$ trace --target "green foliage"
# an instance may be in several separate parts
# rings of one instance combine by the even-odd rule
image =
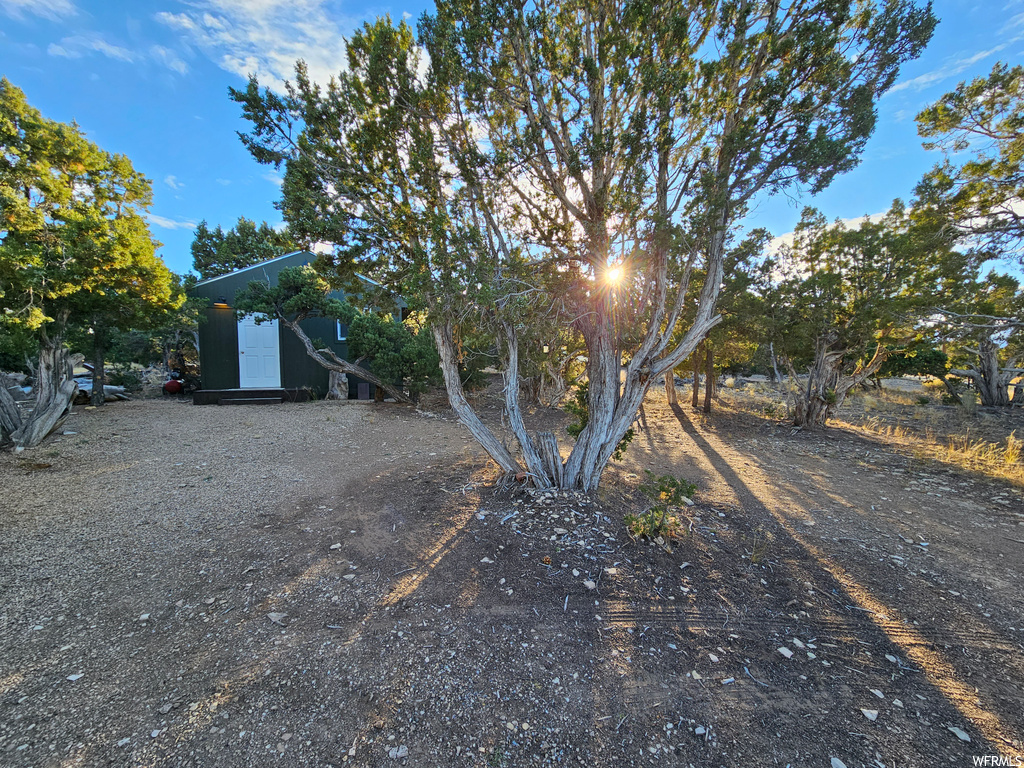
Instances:
[[[23,93],[4,79],[0,81],[0,213],[0,327],[20,327],[36,334],[39,340],[61,339],[69,327],[92,328],[98,334],[134,327],[178,306],[182,300],[168,269],[158,257],[144,215],[151,202],[151,183],[134,169],[126,156],[107,153],[87,140],[77,125],[49,121],[27,103]]]
[[[123,386],[128,392],[137,392],[142,391],[143,379],[140,373],[132,368],[128,365],[115,365],[110,371],[107,377],[107,383],[116,386]]]
[[[679,517],[671,512],[687,502],[696,491],[696,486],[684,479],[666,475],[656,476],[651,472],[645,469],[645,480],[638,490],[650,501],[650,509],[643,513],[626,515],[624,520],[633,538],[672,538],[678,535],[681,528]]]
[[[639,489],[655,506],[677,507],[685,503],[684,499],[691,499],[697,490],[697,486],[684,479],[666,475],[656,476],[648,470],[644,470],[645,480]]]
[[[572,397],[565,402],[563,409],[575,419],[566,426],[567,433],[577,440],[589,422],[589,410],[588,406],[589,392],[589,382],[585,380],[578,384]],[[626,431],[618,443],[612,455],[613,460],[621,460],[629,444],[635,438],[635,431],[631,426]]]
[[[256,161],[286,167],[281,208],[295,236],[337,245],[324,273],[348,279],[357,269],[429,313],[446,355],[471,328],[493,333],[508,360],[510,334],[553,320],[576,336],[565,347],[584,345],[590,384],[588,439],[577,442],[565,482],[595,487],[610,451],[622,438],[652,382],[676,367],[717,321],[715,314],[727,237],[757,197],[801,185],[817,192],[854,165],[875,125],[874,103],[894,83],[903,62],[920,54],[936,23],[929,6],[906,0],[851,5],[830,0],[646,3],[621,0],[525,5],[496,0],[440,0],[416,29],[383,18],[356,31],[349,40],[347,68],[325,86],[314,84],[301,61],[284,95],[260,88],[255,76],[244,91],[231,91],[252,128],[242,139]],[[495,459],[509,470],[516,459],[477,429]],[[607,277],[613,261],[625,274],[613,288]],[[522,332],[528,350],[551,340]],[[690,279],[703,267],[699,296]]]
[[[37,341],[34,334],[26,328],[15,325],[4,327],[0,324],[0,371],[29,373],[28,361],[37,353]]]
[[[258,227],[254,221],[240,217],[236,225],[225,233],[219,224],[214,230],[209,229],[207,222],[203,220],[197,226],[191,248],[193,267],[203,280],[230,273],[236,270],[272,259],[298,249],[298,245],[286,231],[277,231],[264,220]]]
[[[948,356],[939,349],[921,344],[914,344],[905,349],[899,350],[893,349],[879,372],[879,377],[920,376],[929,375],[941,379],[945,377],[949,369]]]
[[[440,375],[438,355],[429,333],[423,331],[413,334],[406,325],[390,315],[382,316],[375,313],[356,313],[349,322],[348,341],[351,357],[368,360],[374,373],[388,381],[401,381],[414,399],[429,386],[438,384]]]
[[[978,259],[953,249],[953,243],[935,228],[932,220],[917,221],[898,199],[881,221],[863,221],[853,229],[840,222],[829,224],[817,210],[806,208],[796,229],[792,245],[783,248],[778,259],[766,261],[761,268],[760,291],[768,306],[769,332],[779,353],[798,365],[809,363],[823,338],[829,340],[823,349],[843,351],[846,369],[872,357],[879,343],[890,339],[889,349],[898,349],[918,336],[918,323],[940,299],[963,296],[978,268]],[[922,351],[919,362],[934,361]]]
[[[994,344],[997,361],[1001,366],[1019,359],[1024,353],[1024,340],[1020,331],[1024,315],[1024,289],[1015,276],[992,272],[981,279],[966,283],[964,293],[941,305],[946,321],[933,330],[937,343],[942,342],[949,351],[949,364],[952,369],[971,368],[979,363],[978,351],[983,347]]]
[[[642,538],[655,539],[659,537],[666,539],[675,537],[679,534],[681,527],[678,517],[669,513],[664,509],[658,510],[652,509],[639,514],[628,514],[624,516],[624,522],[632,538]]]
[[[997,254],[1013,253],[1024,259],[1024,224],[1016,207],[1024,195],[1024,175],[1021,170],[1024,159],[1024,67],[997,63],[988,76],[963,83],[917,116],[918,133],[928,140],[923,145],[928,149],[940,148],[947,158],[927,173],[916,191],[923,203],[936,215],[955,224],[961,234]],[[971,152],[970,158],[957,165],[958,156]]]

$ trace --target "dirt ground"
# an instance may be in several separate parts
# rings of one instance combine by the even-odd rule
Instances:
[[[649,397],[642,431],[595,498],[494,489],[492,470],[468,435],[437,402],[424,414],[405,407],[326,402],[279,406],[198,407],[175,400],[138,401],[79,411],[40,449],[0,457],[0,764],[6,766],[737,766],[914,767],[1024,764],[1024,504],[1020,488],[926,460],[868,429],[842,427],[821,435],[799,433],[747,406],[742,393],[729,393],[715,414],[706,417]],[[630,540],[621,518],[641,503],[636,489],[644,468],[697,482],[696,504],[685,511],[686,533],[667,550]],[[560,429],[560,412],[539,411],[533,420]]]

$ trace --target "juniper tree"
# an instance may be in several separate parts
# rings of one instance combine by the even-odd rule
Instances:
[[[38,444],[60,422],[77,390],[65,338],[71,325],[88,326],[95,322],[101,333],[108,323],[123,324],[141,312],[162,312],[180,301],[171,292],[171,274],[154,253],[155,246],[143,216],[150,203],[151,185],[124,156],[107,153],[87,140],[77,125],[48,120],[27,103],[24,94],[5,79],[0,80],[0,330],[16,328],[18,333],[31,335],[38,351],[32,413],[23,419],[4,387],[0,387],[0,438],[26,448]]]
[[[926,175],[916,191],[921,201],[946,218],[972,246],[985,248],[995,255],[1014,255],[1024,259],[1024,213],[1021,208],[1024,187],[1024,67],[998,63],[988,76],[963,83],[917,116],[918,130],[928,149],[941,149],[947,157]],[[956,156],[969,151],[970,157],[957,163]]]
[[[296,236],[336,243],[335,271],[363,270],[428,311],[453,409],[504,472],[528,474],[536,485],[593,490],[651,385],[688,357],[719,319],[715,312],[727,239],[750,200],[798,185],[820,191],[837,175],[853,167],[875,125],[875,102],[894,82],[902,62],[919,55],[936,24],[929,6],[903,0],[870,3],[681,0],[674,3],[640,3],[627,0],[556,2],[448,1],[420,21],[418,39],[410,27],[381,20],[358,31],[348,43],[348,68],[323,87],[312,82],[301,62],[284,95],[261,89],[254,77],[245,91],[233,93],[253,127],[243,139],[257,161],[286,165],[282,210]],[[530,435],[519,408],[521,338],[538,313],[572,327],[587,345],[588,423],[564,461],[553,433]],[[457,375],[459,333],[466,324],[491,328],[501,352],[506,418],[520,448],[518,457],[491,433],[468,404]],[[697,292],[691,279],[697,269],[707,276]]]
[[[856,227],[846,227],[841,221],[829,224],[821,213],[811,208],[805,209],[791,245],[784,247],[776,264],[769,264],[766,271],[777,277],[766,295],[775,305],[769,313],[774,323],[772,342],[786,359],[795,382],[798,367],[806,366],[807,383],[799,382],[795,397],[795,426],[823,428],[853,389],[879,372],[891,351],[911,344],[939,296],[959,297],[977,272],[977,260],[971,255],[954,250],[951,240],[928,219],[917,221],[898,199],[881,221],[863,221]]]

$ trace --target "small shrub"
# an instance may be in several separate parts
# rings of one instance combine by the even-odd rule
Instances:
[[[664,509],[652,509],[638,515],[628,514],[623,518],[632,538],[642,538],[655,539],[659,537],[666,538],[673,538],[678,535],[681,525],[677,516],[668,514]]]
[[[688,499],[693,496],[697,489],[696,485],[682,478],[676,478],[669,475],[656,476],[651,472],[645,469],[645,481],[639,488],[640,492],[650,499],[654,505],[679,506],[686,503],[683,499]]]
[[[927,405],[931,402],[931,398],[924,396],[919,396],[915,399],[917,404],[922,406]]]
[[[656,476],[651,472],[645,470],[645,480],[639,489],[651,502],[651,508],[642,514],[627,514],[623,519],[631,535],[635,538],[673,538],[679,535],[681,524],[679,517],[670,511],[686,503],[696,490],[696,486],[686,480],[668,475]]]
[[[771,533],[759,528],[755,531],[750,544],[751,549],[750,556],[751,563],[756,565],[765,561],[773,543],[774,537]]]
[[[124,387],[126,391],[133,392],[137,392],[141,391],[144,382],[141,374],[129,367],[117,367],[111,369],[106,376],[108,385]]]
[[[1014,431],[1006,438],[1006,445],[1003,450],[1003,463],[1009,466],[1013,466],[1019,463],[1021,456],[1021,450],[1024,443],[1021,439],[1017,438]]]

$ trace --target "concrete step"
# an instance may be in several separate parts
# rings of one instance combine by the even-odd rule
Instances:
[[[280,397],[238,397],[236,398],[222,398],[218,401],[218,405],[258,405],[281,404],[285,401]]]
[[[209,405],[225,403],[229,401],[247,401],[252,402],[265,399],[281,400],[285,402],[304,402],[310,399],[311,395],[310,391],[306,389],[284,388],[252,388],[244,389],[234,388],[236,389],[204,390],[196,390],[193,395],[193,403],[197,405]]]

